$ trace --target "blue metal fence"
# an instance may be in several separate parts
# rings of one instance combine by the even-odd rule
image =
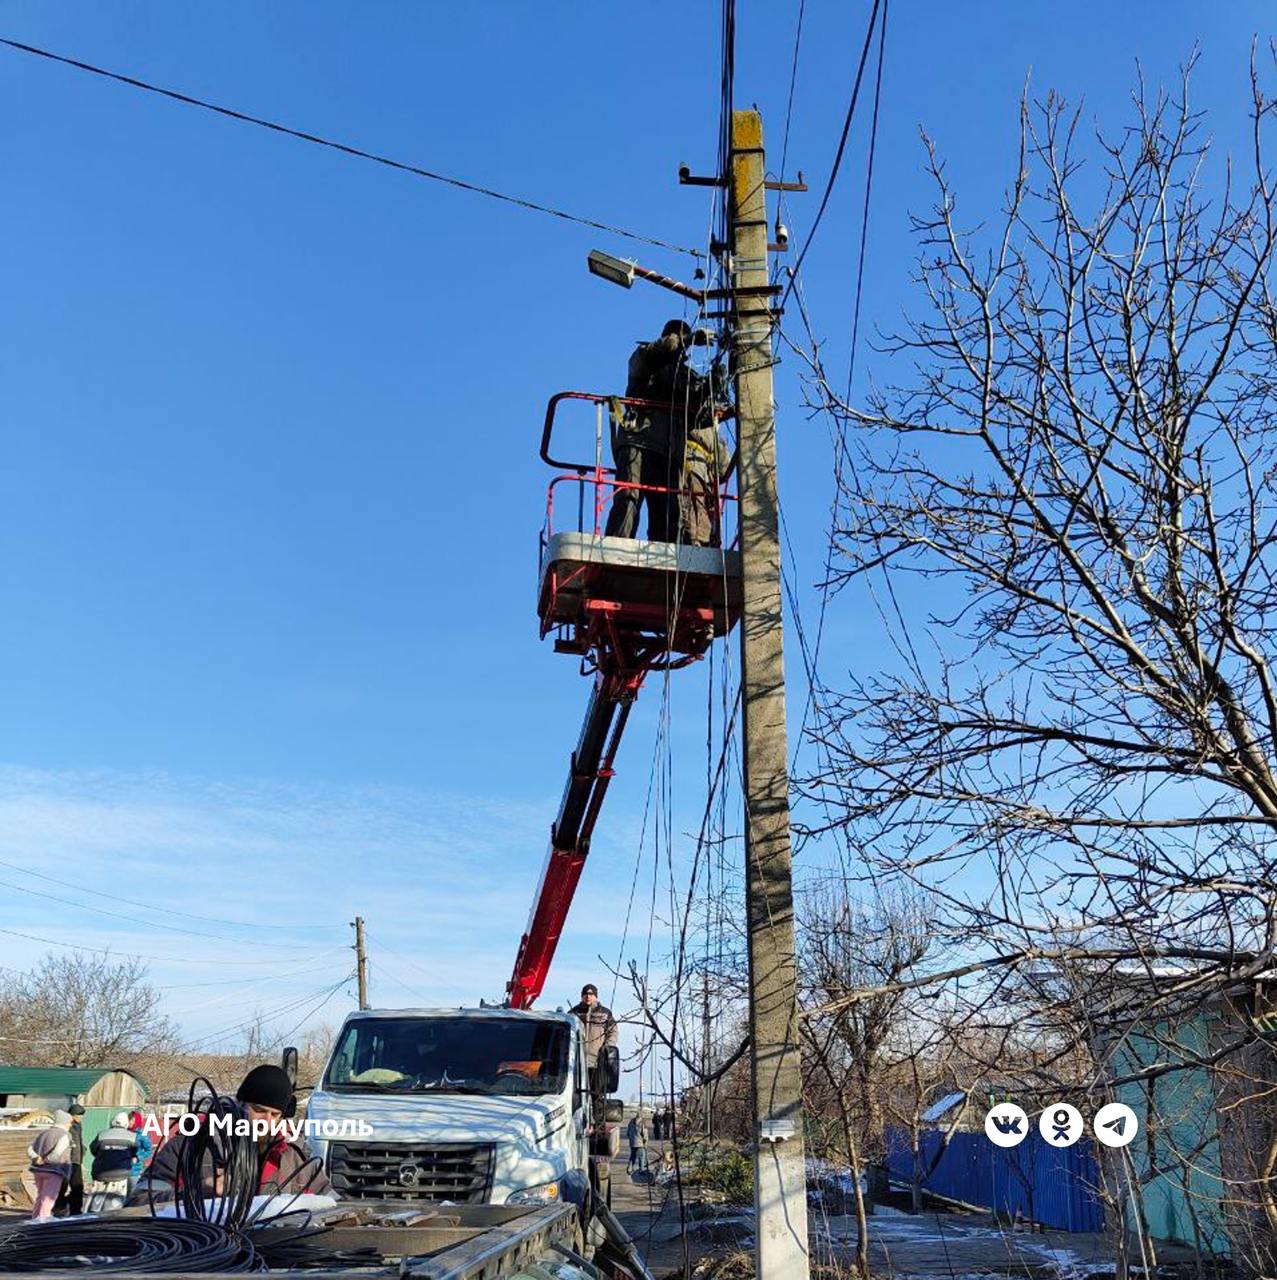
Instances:
[[[1085,1137],[1071,1147],[1057,1148],[1045,1142],[1033,1128],[1022,1143],[1013,1148],[999,1148],[982,1133],[955,1133],[933,1173],[923,1181],[924,1188],[939,1195],[985,1207],[1008,1216],[1017,1214],[1048,1227],[1066,1231],[1097,1231],[1103,1229],[1103,1209],[1096,1193],[1099,1182],[1099,1171],[1091,1141]],[[914,1161],[906,1130],[891,1127],[886,1132],[887,1164],[893,1178],[908,1184],[912,1182]],[[942,1131],[931,1129],[921,1135],[921,1165],[928,1169],[942,1141]]]

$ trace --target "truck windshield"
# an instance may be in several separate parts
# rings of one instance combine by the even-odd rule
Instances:
[[[569,1030],[561,1023],[529,1019],[448,1017],[444,1018],[372,1018],[355,1020],[344,1029],[328,1068],[324,1085],[334,1089],[370,1089],[398,1092],[442,1092],[500,1094],[547,1094],[562,1092],[569,1074]]]

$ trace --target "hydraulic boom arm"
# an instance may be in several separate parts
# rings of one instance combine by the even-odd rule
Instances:
[[[541,993],[589,850],[590,839],[613,772],[613,763],[642,675],[625,677],[599,672],[596,677],[567,781],[551,833],[550,845],[528,923],[519,945],[514,971],[507,988],[509,1005],[526,1010]]]

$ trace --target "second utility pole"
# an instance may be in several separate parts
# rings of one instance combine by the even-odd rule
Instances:
[[[808,1274],[807,1213],[793,909],[785,692],[783,663],[781,575],[773,387],[772,317],[768,289],[768,225],[761,116],[756,111],[735,111],[731,120],[731,284],[735,291],[735,330],[740,548],[742,569],[742,687],[752,1083],[755,1114],[754,1190],[756,1219],[756,1274],[760,1280],[805,1280]]]
[[[364,932],[364,923],[363,918],[357,916],[353,922],[352,926],[355,932],[355,940],[354,949],[356,953],[357,971],[358,1009],[364,1010],[369,1008],[367,989],[367,961]]]

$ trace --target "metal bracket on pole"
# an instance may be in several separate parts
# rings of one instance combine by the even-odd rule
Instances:
[[[758,1140],[765,1143],[777,1143],[793,1139],[796,1133],[796,1128],[790,1120],[762,1120],[759,1125]]]

